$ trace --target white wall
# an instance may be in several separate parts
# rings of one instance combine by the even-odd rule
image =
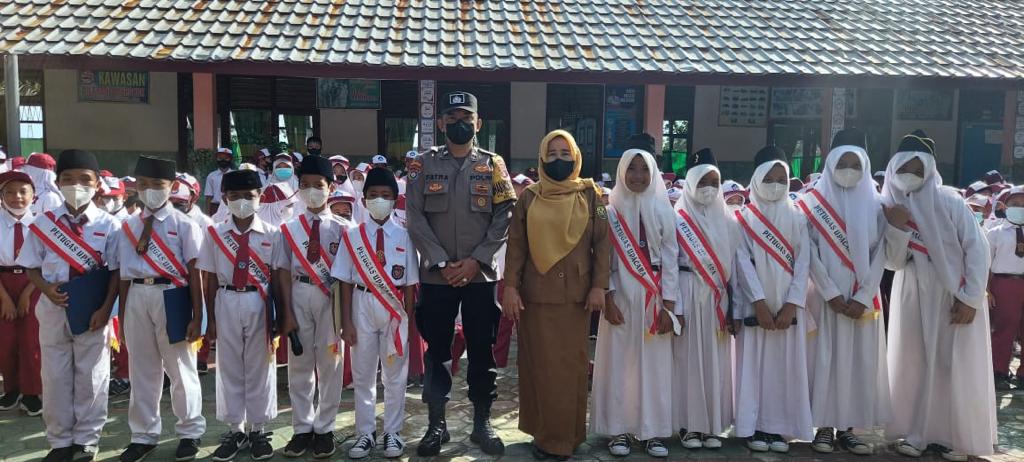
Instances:
[[[692,147],[694,151],[709,147],[715,154],[718,161],[734,162],[739,161],[752,161],[755,153],[765,145],[767,138],[767,129],[763,127],[722,127],[718,125],[719,100],[720,86],[696,86],[695,91],[694,124],[692,128],[693,138]]]
[[[52,153],[69,148],[76,148],[96,151],[149,152],[172,153],[178,151],[177,94],[176,73],[150,73],[149,104],[90,102],[79,102],[77,84],[78,70],[48,69],[44,73],[45,84],[44,117],[47,149]]]
[[[540,140],[544,137],[546,125],[546,103],[547,83],[541,82],[510,82],[510,157],[514,160],[535,161]]]
[[[349,157],[362,157],[371,156],[378,153],[377,110],[371,109],[321,109],[320,114],[320,135],[323,141],[323,152],[332,155],[339,154]]]
[[[891,134],[892,138],[890,145],[894,150],[904,136],[917,129],[921,129],[935,141],[935,155],[938,163],[952,164],[955,160],[955,154],[957,150],[957,137],[959,94],[959,90],[955,91],[952,112],[952,120],[944,121],[920,121],[912,120],[908,121],[898,120],[894,117]],[[895,97],[893,115],[897,113],[895,106]]]

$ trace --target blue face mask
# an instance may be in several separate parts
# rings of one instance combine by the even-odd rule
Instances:
[[[290,168],[281,167],[283,168],[275,168],[274,173],[275,177],[280,180],[286,180],[292,177],[294,171]]]

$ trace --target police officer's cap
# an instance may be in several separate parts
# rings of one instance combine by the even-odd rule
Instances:
[[[473,94],[466,92],[453,92],[445,95],[440,105],[442,114],[446,114],[452,111],[461,109],[469,112],[476,113],[478,112],[477,98]]]

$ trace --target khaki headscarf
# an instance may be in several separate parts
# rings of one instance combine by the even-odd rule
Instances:
[[[527,188],[536,195],[527,212],[527,235],[531,260],[541,274],[545,274],[559,261],[571,252],[580,240],[589,222],[590,208],[585,194],[588,189],[597,190],[592,179],[579,179],[582,162],[582,156],[576,141],[569,132],[562,130],[554,130],[541,140],[538,156],[538,164],[539,182]],[[575,163],[573,171],[565,181],[555,181],[548,177],[544,171],[544,163],[550,142],[559,137],[564,138],[569,145]]]

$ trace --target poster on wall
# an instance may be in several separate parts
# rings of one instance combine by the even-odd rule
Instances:
[[[897,91],[896,98],[896,119],[901,120],[922,120],[937,121],[952,120],[954,94],[952,90],[930,90],[902,89]]]
[[[317,94],[318,108],[325,109],[379,109],[381,105],[381,88],[379,80],[348,79],[328,79],[322,78],[317,80]]]
[[[718,126],[741,126],[756,127],[766,125],[769,91],[768,87],[748,86],[722,86],[720,89]]]
[[[771,91],[770,118],[799,119],[813,119],[822,117],[822,88],[798,88],[776,87]]]
[[[148,103],[150,79],[149,72],[141,71],[113,71],[83,70],[78,72],[78,96],[80,102],[106,102],[139,103],[144,104]]]
[[[421,80],[419,83],[419,124],[418,145],[420,150],[425,150],[434,146],[436,142],[434,127],[436,110],[436,82],[433,80]]]
[[[640,88],[635,86],[607,86],[605,92],[604,157],[620,157],[624,151],[624,147],[627,141],[632,134],[639,132],[639,112]]]

